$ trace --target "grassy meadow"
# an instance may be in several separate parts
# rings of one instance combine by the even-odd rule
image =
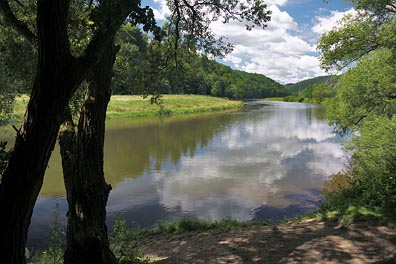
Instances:
[[[107,118],[145,117],[150,117],[164,115],[173,115],[188,114],[204,112],[210,112],[235,109],[241,108],[243,104],[241,101],[234,101],[215,97],[199,95],[164,95],[161,99],[163,105],[151,104],[150,101],[150,97],[143,99],[142,96],[134,95],[113,95],[108,106]],[[16,98],[12,120],[21,122],[29,99],[25,94]]]
[[[244,104],[239,101],[233,101],[221,98],[199,95],[165,95],[161,98],[162,104],[161,106],[150,103],[150,98],[142,99],[142,96],[130,95],[113,95],[108,107],[107,118],[130,117],[144,117],[162,115],[172,115],[189,114],[203,112],[211,112],[225,110],[238,109]]]

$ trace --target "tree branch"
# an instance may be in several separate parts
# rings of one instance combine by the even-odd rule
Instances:
[[[19,33],[26,38],[26,40],[30,42],[31,43],[33,43],[37,41],[37,36],[30,30],[26,24],[17,18],[11,9],[11,8],[8,1],[6,0],[0,0],[0,12],[4,18],[5,23],[6,23],[11,27],[13,28]]]

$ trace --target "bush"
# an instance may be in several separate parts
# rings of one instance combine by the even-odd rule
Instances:
[[[395,219],[396,213],[396,117],[389,119],[385,117],[377,117],[365,121],[360,130],[360,134],[354,137],[348,147],[354,151],[351,161],[351,168],[345,175],[340,174],[334,175],[329,180],[324,186],[323,196],[324,200],[322,207],[323,210],[338,210],[345,213],[347,209],[351,207],[364,208],[383,214],[386,218]]]
[[[109,238],[113,253],[116,255],[119,264],[146,264],[150,263],[149,258],[145,257],[134,249],[137,243],[136,238],[136,234],[131,227],[128,227],[125,221],[118,217],[115,220],[113,227],[113,230]]]

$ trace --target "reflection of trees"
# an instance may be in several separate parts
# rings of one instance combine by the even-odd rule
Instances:
[[[207,146],[210,141],[216,133],[223,131],[230,122],[234,119],[232,115],[222,114],[211,115],[184,119],[163,119],[145,126],[140,126],[127,129],[119,129],[109,130],[106,135],[105,157],[106,175],[109,181],[114,185],[127,177],[135,178],[141,175],[146,171],[151,169],[160,170],[163,161],[169,161],[176,164],[182,156],[188,155],[193,157],[196,152],[197,148]]]
[[[236,118],[232,115],[226,114],[211,114],[202,116],[177,118],[172,118],[130,121],[122,120],[111,120],[109,128],[106,132],[105,151],[105,173],[107,181],[114,187],[126,177],[133,178],[141,176],[144,172],[151,169],[160,170],[163,161],[170,161],[176,164],[182,156],[187,155],[193,157],[197,149],[208,145],[208,144],[215,134],[225,130],[228,125]],[[63,196],[65,192],[62,175],[60,156],[58,147],[56,147],[47,170],[44,184],[40,195],[51,196]],[[121,122],[128,122],[127,126]]]
[[[313,113],[315,117],[315,119],[320,120],[326,120],[326,108],[324,107],[316,107],[313,112]]]

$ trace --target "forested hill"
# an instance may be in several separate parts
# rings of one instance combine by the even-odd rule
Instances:
[[[232,69],[229,67],[204,57],[201,58],[202,68],[207,84],[210,88],[210,94],[216,96],[233,98],[238,99],[244,99],[260,98],[280,96],[286,96],[288,93],[284,86],[262,74],[250,73]]]
[[[180,43],[177,56],[177,64],[174,60],[174,56],[169,56],[170,52],[166,42],[157,43],[149,40],[149,37],[142,34],[138,28],[126,24],[121,30],[118,36],[118,41],[121,45],[121,49],[117,56],[114,69],[113,88],[113,94],[140,94],[157,92],[165,94],[200,94],[231,98],[232,99],[247,99],[271,97],[282,97],[288,94],[287,89],[282,85],[263,75],[250,73],[234,70],[207,57],[191,50],[183,47],[183,43]]]
[[[299,95],[300,92],[304,90],[310,90],[308,89],[316,86],[321,83],[328,84],[330,85],[336,83],[336,82],[338,78],[337,76],[332,76],[329,75],[325,76],[321,76],[306,80],[298,82],[293,84],[288,84],[284,86],[286,87],[288,92],[293,95]]]

